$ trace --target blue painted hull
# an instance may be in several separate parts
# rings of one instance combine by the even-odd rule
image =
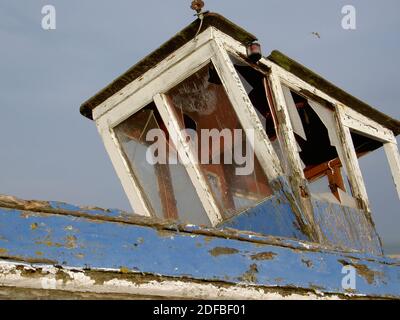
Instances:
[[[341,295],[354,294],[358,296],[400,298],[400,264],[395,260],[358,252],[344,252],[297,240],[287,240],[255,234],[225,230],[214,230],[193,226],[183,226],[142,218],[128,216],[118,211],[87,210],[59,203],[41,203],[34,205],[24,202],[4,205],[0,208],[0,259],[34,263],[43,263],[71,268],[125,270],[180,279],[181,278],[265,287],[293,288]],[[345,265],[353,266],[357,271],[356,290],[347,290],[342,287],[343,276],[342,271]]]

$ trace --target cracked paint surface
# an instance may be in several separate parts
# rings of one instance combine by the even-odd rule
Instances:
[[[358,270],[356,295],[391,297],[400,297],[400,266],[398,262],[382,257],[356,252],[342,252],[319,247],[314,244],[290,240],[275,240],[268,243],[263,235],[249,234],[232,239],[216,230],[214,234],[195,226],[187,226],[176,231],[147,226],[118,222],[111,222],[64,214],[53,214],[27,211],[14,209],[0,208],[0,258],[19,261],[35,261],[73,268],[94,269],[113,269],[178,278],[182,277],[206,281],[219,281],[235,284],[245,284],[266,287],[292,287],[301,289],[320,290],[326,293],[347,294],[341,286],[343,265],[352,265]]]

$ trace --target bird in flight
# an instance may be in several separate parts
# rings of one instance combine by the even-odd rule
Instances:
[[[319,39],[321,39],[321,37],[319,33],[317,32],[312,32],[311,34],[315,36]]]

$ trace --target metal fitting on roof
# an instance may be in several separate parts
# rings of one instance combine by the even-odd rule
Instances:
[[[194,0],[191,5],[191,9],[196,11],[198,15],[199,14],[200,14],[202,10],[203,9],[205,4],[204,1],[200,0]]]

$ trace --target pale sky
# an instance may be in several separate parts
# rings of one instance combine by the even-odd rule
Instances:
[[[0,193],[28,199],[58,200],[76,204],[131,210],[93,123],[79,115],[80,104],[188,24],[194,19],[189,0],[149,0],[143,1],[121,0],[110,1],[100,0],[29,0],[0,0]],[[207,9],[220,13],[257,36],[262,44],[265,56],[274,49],[278,49],[314,70],[342,88],[395,118],[400,118],[398,102],[400,63],[400,2],[396,0],[321,1],[257,0],[240,1],[224,0],[205,0]],[[400,218],[399,201],[395,192],[384,152],[364,158],[361,163],[378,230],[390,252],[400,252]],[[357,30],[348,32],[341,27],[341,8],[347,4],[355,5],[357,12]],[[42,7],[48,4],[55,5],[57,16],[57,30],[45,31],[41,28]],[[319,32],[321,40],[314,36],[310,32]]]

